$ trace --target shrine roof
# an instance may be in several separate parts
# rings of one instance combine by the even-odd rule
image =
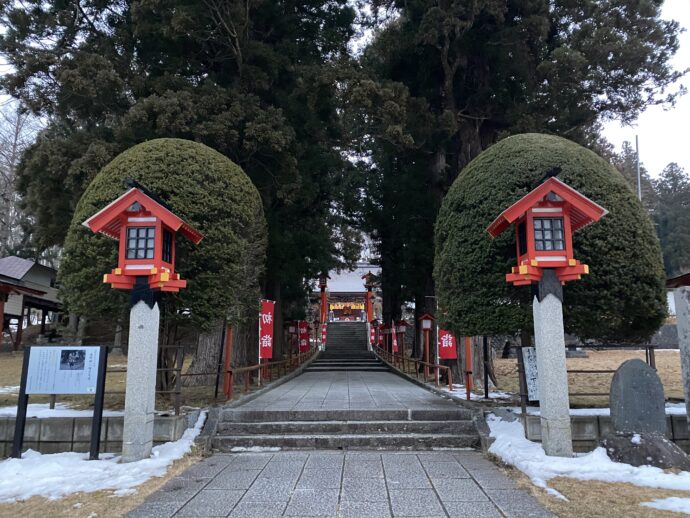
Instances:
[[[327,286],[329,293],[356,294],[366,293],[363,276],[370,272],[376,275],[380,275],[381,269],[379,266],[362,263],[358,263],[355,269],[351,270],[343,270],[339,272],[333,271],[329,273],[330,279]]]

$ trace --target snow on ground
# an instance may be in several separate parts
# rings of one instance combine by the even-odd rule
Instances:
[[[260,446],[244,447],[237,446],[230,449],[232,453],[253,453],[270,452],[274,452],[281,451],[281,447],[262,447]]]
[[[610,416],[610,408],[578,408],[574,409],[570,408],[570,416]],[[686,415],[686,410],[685,403],[666,403],[666,415]],[[540,415],[540,410],[536,407],[527,407],[527,414],[532,415]],[[520,416],[521,411],[520,407],[509,407],[508,410]]]
[[[466,400],[466,389],[464,385],[457,385],[453,385],[454,390],[452,392],[445,386],[438,387],[443,391]],[[489,400],[494,399],[512,399],[516,397],[516,395],[512,393],[500,391],[489,391]],[[484,396],[483,392],[480,394],[472,392],[470,396],[472,401],[487,401]]]
[[[659,499],[649,502],[644,502],[639,505],[661,510],[665,510],[675,512],[686,514],[690,514],[690,498],[670,497],[669,498]]]
[[[4,386],[0,387],[0,394],[17,393],[20,391],[20,386]]]
[[[205,410],[200,415],[194,427],[187,430],[179,440],[162,444],[154,447],[150,458],[130,463],[119,463],[120,456],[112,454],[101,454],[99,460],[88,461],[88,453],[73,453],[43,454],[30,450],[23,454],[21,459],[10,459],[0,462],[0,502],[9,503],[30,498],[34,496],[41,496],[54,500],[76,492],[92,492],[102,490],[113,490],[116,496],[123,496],[134,493],[136,487],[153,477],[163,476],[173,461],[181,458],[191,450],[194,439],[201,431],[206,415]]]
[[[49,418],[58,417],[93,417],[93,410],[78,410],[72,409],[62,403],[56,403],[55,408],[50,410],[49,404],[29,404],[27,410],[27,417]],[[0,407],[0,417],[16,417],[17,406],[8,406],[6,407]],[[103,417],[110,417],[123,416],[125,412],[119,411],[115,411],[103,410]]]
[[[593,480],[628,483],[640,486],[676,490],[690,491],[690,472],[667,473],[658,468],[649,466],[636,467],[626,464],[613,462],[607,455],[605,449],[600,447],[589,453],[570,458],[547,456],[539,443],[529,441],[524,436],[523,426],[519,420],[505,421],[491,413],[486,419],[495,441],[490,448],[489,452],[525,473],[535,485],[549,490],[547,481],[553,477],[563,476],[581,480]]]

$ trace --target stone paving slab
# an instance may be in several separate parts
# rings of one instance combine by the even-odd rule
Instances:
[[[457,407],[452,401],[444,399],[392,373],[387,372],[329,371],[327,372],[306,372],[280,386],[280,390],[268,392],[236,408],[242,410],[275,410],[286,411],[331,410],[376,410],[380,409],[395,410],[421,409],[428,410],[444,410]]]
[[[332,451],[219,454],[200,461],[169,481],[163,488],[149,496],[143,504],[128,514],[129,518],[231,517],[235,518],[308,517],[316,516],[329,518],[464,517],[478,518],[511,517],[553,518],[527,491],[517,489],[510,479],[478,452],[450,450],[437,452],[386,452]]]

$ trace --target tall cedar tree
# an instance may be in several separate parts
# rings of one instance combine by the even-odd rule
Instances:
[[[670,163],[664,169],[661,175],[654,183],[658,201],[654,214],[654,218],[663,253],[665,270],[668,276],[675,276],[690,272],[690,178],[678,164]]]
[[[217,0],[113,0],[68,2],[29,0],[22,2],[0,2],[0,16],[7,31],[0,37],[0,51],[15,71],[2,79],[2,86],[36,113],[49,118],[50,125],[24,157],[18,172],[18,186],[26,210],[34,220],[33,236],[41,248],[62,243],[78,200],[97,172],[120,152],[140,142],[161,137],[176,137],[202,142],[225,155],[247,172],[261,194],[269,229],[268,259],[264,295],[282,302],[282,311],[293,317],[302,310],[308,280],[357,255],[352,230],[341,206],[348,189],[341,188],[350,165],[339,148],[341,133],[333,71],[338,60],[346,55],[355,13],[346,0],[321,1]]]
[[[501,138],[511,134],[534,131],[562,135],[595,149],[599,122],[610,117],[631,122],[646,106],[673,102],[677,93],[672,85],[680,75],[668,63],[678,47],[678,23],[660,19],[661,0],[441,0],[385,0],[374,3],[374,12],[392,14],[379,28],[371,44],[362,52],[360,73],[350,80],[348,94],[350,122],[355,139],[354,149],[362,158],[368,202],[364,207],[365,217],[378,244],[383,266],[384,316],[388,319],[399,316],[401,299],[415,299],[418,312],[435,310],[433,279],[433,226],[441,201],[455,178],[470,160]]]

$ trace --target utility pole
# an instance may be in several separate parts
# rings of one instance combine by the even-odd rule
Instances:
[[[642,201],[641,186],[640,162],[639,157],[639,142],[638,135],[636,135],[636,162],[637,182],[638,199]]]

